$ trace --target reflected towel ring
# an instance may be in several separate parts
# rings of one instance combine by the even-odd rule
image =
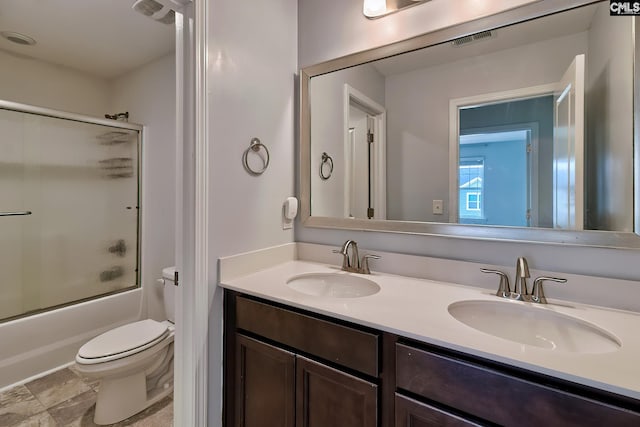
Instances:
[[[259,139],[254,137],[251,141],[249,147],[244,151],[243,156],[243,163],[244,167],[249,174],[256,176],[261,175],[267,168],[269,164],[270,158],[269,150],[267,148]],[[251,168],[248,162],[248,155],[250,150],[256,153],[258,153],[262,147],[266,154],[266,158],[260,156],[263,160],[263,167],[259,170],[255,170]]]
[[[333,159],[325,152],[322,153],[322,158],[320,166],[320,175],[322,180],[328,180],[331,176],[334,168]],[[329,166],[329,171],[325,174],[324,168],[325,164]]]

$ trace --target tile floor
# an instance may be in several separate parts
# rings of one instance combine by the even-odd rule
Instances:
[[[91,427],[96,426],[93,420],[98,383],[84,378],[72,366],[0,393],[0,427]],[[153,405],[142,412],[111,426],[154,427],[172,427],[173,415],[173,401],[171,395]]]

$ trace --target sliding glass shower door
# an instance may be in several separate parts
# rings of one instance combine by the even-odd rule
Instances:
[[[138,286],[139,169],[140,126],[127,124],[111,126],[89,122],[93,119],[76,116],[72,119],[40,114],[44,110],[36,109],[32,112],[0,108],[0,321],[7,320]]]

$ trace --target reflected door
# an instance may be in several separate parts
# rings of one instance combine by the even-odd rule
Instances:
[[[346,154],[345,187],[345,216],[349,218],[369,218],[371,197],[370,156],[370,150],[368,141],[369,125],[369,117],[367,113],[356,106],[352,105],[349,110],[349,136],[345,153]]]
[[[554,228],[580,230],[584,228],[583,222],[584,214],[584,179],[583,175],[584,161],[584,88],[585,54],[576,56],[559,83],[557,92],[554,97],[554,134],[553,187],[553,210]]]

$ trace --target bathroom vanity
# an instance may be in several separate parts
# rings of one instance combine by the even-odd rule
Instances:
[[[225,293],[225,426],[377,426],[508,425],[527,426],[550,425],[577,426],[599,425],[640,426],[640,373],[635,363],[636,344],[628,322],[640,322],[640,317],[633,313],[565,303],[538,308],[555,316],[571,315],[587,324],[601,329],[603,341],[598,338],[587,346],[558,343],[557,348],[545,348],[516,342],[479,331],[454,318],[453,308],[461,301],[512,306],[517,310],[538,310],[529,303],[502,300],[489,291],[427,280],[381,274],[363,275],[341,272],[336,266],[302,261],[291,261],[245,276],[222,281]],[[379,284],[379,291],[369,295],[311,295],[297,288],[296,280],[320,277],[354,277]],[[353,289],[359,287],[350,278],[347,287]],[[614,338],[616,343],[608,342],[606,333]],[[561,318],[558,327],[564,330]]]

